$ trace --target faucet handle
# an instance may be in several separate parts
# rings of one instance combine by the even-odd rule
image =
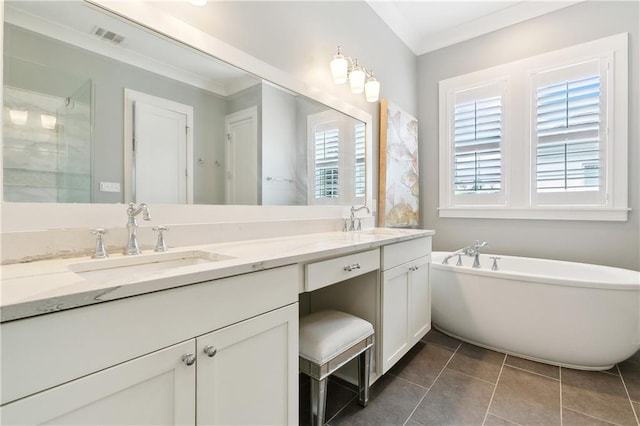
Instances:
[[[497,262],[497,260],[501,259],[500,257],[495,256],[489,258],[493,260],[493,263],[491,269],[493,271],[498,271],[499,269]]]
[[[156,246],[154,250],[154,251],[159,252],[164,252],[168,250],[164,240],[163,232],[169,230],[169,228],[163,225],[159,225],[161,226],[155,226],[151,229],[158,232],[158,237]]]
[[[91,229],[91,234],[97,235],[95,250],[91,257],[95,259],[103,259],[108,257],[104,242],[103,236],[108,232],[102,228]]]
[[[144,220],[148,221],[151,220],[151,215],[150,211],[148,207],[145,203],[140,203],[138,207],[142,209],[143,219]]]

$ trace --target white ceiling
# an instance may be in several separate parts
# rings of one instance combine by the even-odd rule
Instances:
[[[466,40],[572,5],[582,0],[557,1],[553,0],[504,0],[498,1],[476,0],[447,0],[366,0],[369,5],[415,54],[419,55]]]

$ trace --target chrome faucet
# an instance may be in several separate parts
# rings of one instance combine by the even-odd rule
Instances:
[[[361,230],[361,222],[362,221],[358,220],[358,224],[356,228],[355,221],[356,223],[355,213],[361,210],[366,209],[367,213],[370,213],[370,209],[365,205],[364,205],[357,208],[354,206],[351,207],[350,212],[350,217],[348,225],[348,227],[346,223],[344,230],[346,231],[350,231]]]
[[[106,229],[99,228],[91,230],[91,234],[97,235],[95,250],[91,258],[96,259],[103,259],[108,257],[107,251],[105,247],[104,240],[104,236],[107,232]]]
[[[150,211],[146,204],[140,203],[138,207],[132,201],[129,206],[126,212],[128,217],[126,226],[128,231],[128,241],[124,251],[124,255],[131,255],[140,254],[140,249],[137,240],[137,233],[138,225],[136,216],[141,213],[143,214],[143,219],[147,221],[151,219]]]
[[[480,248],[485,248],[488,244],[486,241],[481,243],[477,240],[476,239],[475,245],[474,243],[473,250],[474,262],[472,266],[472,268],[480,268],[479,256],[480,254]]]
[[[447,265],[449,260],[450,259],[456,256],[460,256],[462,255],[463,254],[468,255],[467,252],[472,248],[468,247],[465,247],[458,250],[446,257],[445,258],[442,262],[442,264]],[[457,266],[462,266],[461,264],[460,257],[459,257],[458,261],[456,265]]]
[[[456,250],[455,252],[445,258],[442,262],[442,264],[448,264],[448,260],[456,256],[459,256],[456,266],[461,266],[460,256],[463,254],[470,257],[474,257],[473,268],[480,268],[479,257],[480,253],[480,249],[489,245],[486,241],[481,243],[477,240],[473,245]]]

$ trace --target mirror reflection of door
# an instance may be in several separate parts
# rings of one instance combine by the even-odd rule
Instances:
[[[125,89],[125,115],[131,119],[130,131],[125,130],[129,143],[125,153],[125,164],[128,156],[132,167],[125,170],[131,170],[129,179],[125,179],[125,188],[132,191],[126,199],[136,202],[174,204],[193,203],[193,171],[192,136],[193,110],[191,106]]]
[[[225,200],[226,204],[251,205],[259,204],[258,184],[258,143],[257,120],[257,107],[252,107],[227,115],[225,119],[226,143],[225,141],[226,171]]]

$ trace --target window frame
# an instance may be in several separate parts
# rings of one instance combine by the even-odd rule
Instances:
[[[531,185],[530,190],[532,206],[607,206],[607,196],[610,192],[609,183],[614,179],[611,174],[613,166],[612,162],[614,155],[609,155],[611,151],[611,144],[608,133],[610,114],[614,97],[608,92],[611,84],[611,74],[609,70],[613,59],[611,55],[596,57],[583,62],[559,67],[546,67],[528,73],[531,95],[529,127],[530,131]],[[604,175],[600,176],[600,189],[596,191],[581,192],[577,191],[544,193],[537,190],[537,149],[539,145],[537,141],[537,116],[536,97],[537,89],[542,85],[538,83],[538,77],[548,73],[576,74],[576,72],[570,72],[568,68],[575,68],[582,67],[591,62],[597,63],[601,97],[599,105],[602,120],[599,133],[600,140],[599,145],[600,157],[605,159],[598,162],[603,165]],[[558,81],[559,77],[553,80]]]
[[[439,84],[439,218],[481,218],[562,220],[624,221],[628,220],[628,105],[628,33],[622,33],[517,61],[443,80]],[[609,61],[606,71],[607,98],[606,103],[607,141],[600,148],[606,155],[606,178],[603,189],[604,204],[577,202],[570,204],[540,203],[536,196],[535,156],[536,96],[532,79],[536,73],[596,59]],[[452,160],[450,134],[451,118],[450,111],[451,93],[467,88],[486,84],[499,80],[504,81],[505,91],[502,139],[501,143],[504,202],[498,205],[482,202],[461,204],[452,196]]]
[[[478,96],[486,97],[485,93],[498,93],[501,98],[501,118],[503,122],[508,104],[506,89],[508,82],[505,77],[502,78],[484,81],[479,84],[465,85],[454,90],[446,90],[446,113],[441,115],[441,119],[446,120],[444,132],[441,131],[441,140],[446,139],[446,146],[441,146],[441,169],[446,168],[447,172],[445,177],[446,191],[440,193],[441,201],[451,205],[462,206],[501,206],[505,204],[508,183],[505,177],[504,151],[508,149],[508,143],[504,143],[509,133],[502,125],[501,130],[500,152],[501,156],[501,190],[497,193],[490,193],[456,194],[454,182],[455,162],[455,132],[454,115],[457,104],[455,95],[465,93],[465,97],[474,97],[474,92]],[[496,86],[497,91],[488,88],[492,86]],[[442,155],[444,147],[444,159]]]

